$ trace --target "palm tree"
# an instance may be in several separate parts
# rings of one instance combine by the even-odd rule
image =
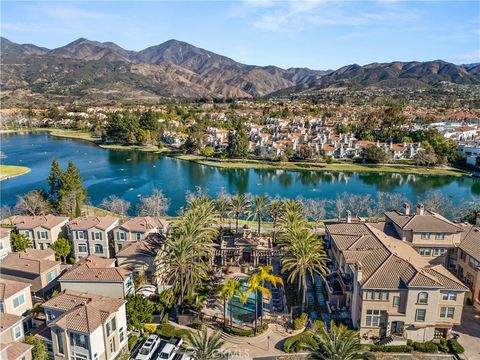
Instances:
[[[318,342],[319,346],[318,350],[314,351],[312,355],[313,359],[330,360],[361,360],[370,358],[370,354],[362,346],[357,332],[353,330],[349,330],[345,325],[341,324],[337,326],[333,321],[329,332],[324,326],[320,332],[314,335],[314,339]]]
[[[260,235],[261,225],[262,219],[267,215],[268,207],[268,196],[262,195],[256,195],[250,205],[251,205],[251,213],[258,223],[258,235]]]
[[[244,194],[238,194],[234,196],[230,199],[231,204],[231,208],[236,220],[236,232],[238,232],[238,225],[239,219],[242,215],[246,215],[248,212],[249,206],[249,202],[247,198]]]
[[[266,266],[259,266],[257,271],[251,275],[247,281],[248,287],[245,293],[244,303],[247,300],[250,293],[254,291],[255,313],[255,319],[254,332],[257,332],[258,304],[258,293],[260,292],[262,295],[262,315],[261,320],[263,325],[263,297],[270,298],[271,296],[271,292],[269,288],[264,285],[267,283],[271,283],[275,288],[279,284],[283,285],[283,279],[280,277],[273,274],[273,266],[268,265]]]
[[[224,342],[221,338],[221,333],[217,331],[210,335],[205,330],[198,332],[188,332],[187,339],[188,347],[187,351],[191,357],[196,360],[211,360],[224,358],[224,354],[219,351],[224,344]]]
[[[222,232],[222,227],[226,218],[227,218],[231,210],[231,205],[229,200],[228,197],[220,197],[215,201],[215,205],[220,217],[220,223],[221,229],[220,227],[220,232]]]
[[[221,291],[221,295],[223,299],[224,303],[224,323],[226,326],[226,319],[227,301],[232,301],[235,295],[242,297],[241,288],[241,284],[237,279],[229,278],[226,283],[222,286]],[[230,307],[230,328],[233,325],[232,304]]]
[[[268,208],[267,210],[269,215],[272,220],[272,224],[273,228],[272,235],[273,242],[275,243],[276,237],[276,230],[277,222],[284,209],[284,204],[282,200],[278,199],[274,199],[269,203]]]

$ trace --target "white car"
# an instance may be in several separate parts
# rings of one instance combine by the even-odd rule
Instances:
[[[148,338],[139,351],[136,357],[134,358],[137,360],[150,360],[155,352],[158,348],[160,344],[160,340],[158,336],[153,334],[148,337]]]
[[[160,351],[158,355],[158,360],[172,360],[176,357],[176,352],[180,347],[182,345],[183,341],[181,337],[172,337],[166,345]]]

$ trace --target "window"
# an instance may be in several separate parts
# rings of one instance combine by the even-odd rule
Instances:
[[[383,301],[387,301],[389,298],[389,293],[385,291],[367,291],[366,294],[366,300]]]
[[[440,317],[443,318],[448,318],[453,319],[455,311],[455,308],[453,307],[441,307],[440,313]]]
[[[64,354],[64,347],[62,333],[58,329],[56,333],[57,335],[58,353],[60,354]]]
[[[420,292],[417,297],[417,303],[422,304],[427,304],[428,302],[428,293],[424,292]]]
[[[0,313],[4,313],[5,312],[4,309],[4,303],[2,302],[0,302]]]
[[[28,230],[24,230],[24,235],[28,238],[30,234],[30,231]]]
[[[87,245],[85,244],[78,244],[78,247],[79,253],[87,253]]]
[[[14,309],[24,304],[25,302],[25,296],[24,294],[20,294],[20,295],[13,299],[13,307]]]
[[[469,264],[470,266],[475,269],[480,265],[479,261],[478,261],[472,257],[470,255]]]
[[[37,231],[38,239],[43,240],[45,240],[49,237],[47,237],[47,232],[45,231]]]
[[[436,248],[434,249],[433,250],[433,255],[436,256],[441,256],[445,255],[446,251],[446,249],[442,248]]]
[[[425,320],[426,314],[426,310],[424,309],[417,309],[416,312],[415,321],[420,322],[424,322]]]
[[[465,281],[467,285],[472,285],[473,283],[473,276],[471,274],[467,273],[465,277]]]
[[[52,281],[57,277],[57,273],[56,270],[54,270],[50,272],[47,275],[47,281],[48,283]]]
[[[124,329],[122,326],[119,330],[119,338],[121,344],[125,339],[124,330]]]
[[[466,256],[465,251],[464,253],[461,249],[459,252],[460,254],[460,258],[461,260],[465,260],[466,258]]]
[[[117,251],[120,251],[122,249],[122,245],[120,244],[118,244],[117,247]]]
[[[103,246],[99,244],[96,244],[95,247],[95,253],[98,254],[103,254]]]
[[[119,240],[126,240],[126,233],[121,231],[117,234],[119,235]]]
[[[48,310],[45,310],[46,319],[47,321],[51,321],[55,319],[55,317],[52,312],[53,311],[46,309]]]
[[[94,232],[94,239],[97,240],[102,240],[102,233],[100,232]]]
[[[366,326],[377,326],[377,328],[380,324],[381,313],[380,310],[367,310],[366,314]]]
[[[431,254],[431,249],[429,248],[420,248],[419,251],[420,255],[425,256],[430,256]]]
[[[43,243],[39,243],[38,246],[40,250],[44,250],[44,244]]]
[[[115,352],[115,347],[114,338],[113,338],[111,339],[110,340],[110,352],[113,353]]]
[[[0,250],[4,249],[4,245],[2,241],[0,241]]]
[[[452,301],[456,301],[457,299],[457,293],[453,292],[446,292],[448,293],[443,293],[442,299],[445,300]]]
[[[141,233],[136,233],[136,240],[140,240],[142,235]]]
[[[84,236],[84,232],[82,231],[77,231],[77,239],[79,239],[83,240],[85,238]]]
[[[87,336],[83,334],[79,334],[71,332],[70,333],[70,343],[72,346],[76,346],[81,347],[85,349],[86,349],[90,348],[87,346],[89,345]]]
[[[16,326],[13,330],[14,336],[14,340],[18,340],[22,335],[22,327],[23,326],[20,325]]]
[[[426,240],[430,239],[430,233],[426,232],[427,233],[421,233],[421,238],[422,240]]]
[[[106,329],[107,337],[111,335],[116,329],[116,322],[115,317],[111,319],[111,321],[106,324]]]
[[[393,299],[393,306],[395,307],[399,307],[400,305],[400,297],[398,296],[394,296]]]
[[[435,240],[444,240],[445,236],[445,234],[443,233],[438,233],[436,234],[435,235]]]

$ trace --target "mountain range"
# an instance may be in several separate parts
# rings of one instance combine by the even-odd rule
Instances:
[[[242,64],[226,57],[177,40],[170,40],[137,52],[124,49],[111,42],[98,42],[81,38],[59,48],[49,49],[30,44],[18,44],[1,37],[0,52],[2,67],[1,79],[3,105],[20,105],[49,101],[60,103],[80,102],[91,103],[142,102],[157,101],[163,98],[250,98],[270,95],[300,93],[318,89],[347,87],[353,89],[374,86],[388,87],[411,86],[429,86],[445,82],[460,84],[480,84],[480,64],[456,65],[442,61],[377,63],[366,65],[349,65],[336,70],[323,71],[300,68],[283,69],[275,66],[259,66]]]

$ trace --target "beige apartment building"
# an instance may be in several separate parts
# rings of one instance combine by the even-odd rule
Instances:
[[[127,350],[127,326],[125,304],[125,300],[69,290],[65,290],[57,296],[49,300],[42,305],[46,316],[47,324],[50,330],[50,344],[54,360],[113,360],[122,352]]]
[[[462,240],[459,246],[457,261],[457,276],[464,281],[464,282],[470,289],[470,293],[468,297],[470,301],[476,309],[480,310],[480,226],[478,226],[479,222],[477,218],[477,225],[470,225],[465,227],[465,231],[462,235]]]
[[[60,262],[55,260],[55,254],[53,250],[49,249],[42,250],[30,249],[25,249],[24,251],[12,253],[0,261],[0,274],[2,278],[26,283],[31,285],[30,291],[33,295],[44,298],[50,294],[58,284],[57,278],[63,271],[65,267]]]
[[[69,219],[68,217],[51,215],[31,216],[16,216],[14,219],[14,227],[17,232],[26,236],[32,243],[32,247],[39,250],[43,250],[48,248],[56,241],[61,237],[67,237],[66,225]]]
[[[91,255],[108,258],[113,256],[110,246],[111,241],[113,241],[113,229],[118,226],[119,222],[118,218],[110,216],[88,216],[76,218],[70,221],[67,226],[70,239],[71,238],[73,254],[77,259]]]
[[[404,211],[390,211],[385,213],[386,223],[392,227],[396,237],[407,242],[414,248],[428,261],[435,264],[441,264],[448,268],[454,269],[456,264],[456,249],[459,245],[464,231],[464,227],[449,220],[437,213],[425,209],[423,204],[419,203],[415,212],[411,213],[409,204],[404,204]]]
[[[33,346],[20,342],[13,342],[6,344],[0,343],[0,359],[9,360],[33,360],[32,353]]]
[[[167,220],[161,218],[146,216],[148,217],[137,217],[131,218],[119,226],[114,231],[114,239],[115,253],[119,252],[123,247],[132,242],[139,241],[145,238],[149,234],[157,233],[162,234],[166,234],[169,224]]]
[[[2,259],[6,257],[11,251],[10,233],[10,229],[0,228],[0,259]]]
[[[134,290],[133,277],[131,271],[120,267],[115,267],[115,259],[110,259],[100,258],[92,255],[84,258],[71,268],[64,273],[58,280],[62,291],[65,290],[79,291],[122,299],[129,294],[134,294]]]
[[[427,259],[414,250],[407,241],[403,241],[388,235],[389,226],[384,223],[339,223],[326,226],[326,237],[334,267],[333,273],[328,280],[328,306],[333,315],[348,311],[353,324],[359,330],[363,342],[371,342],[382,338],[386,343],[403,344],[409,339],[416,341],[425,341],[448,336],[453,326],[460,324],[465,294],[469,289],[442,265],[429,263]]]

